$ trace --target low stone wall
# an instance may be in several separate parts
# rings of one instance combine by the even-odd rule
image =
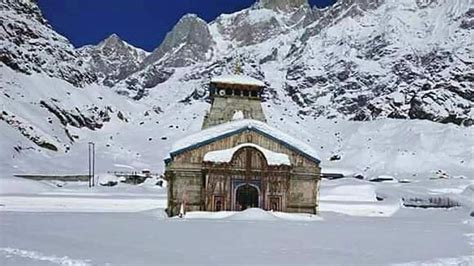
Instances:
[[[15,177],[23,178],[28,179],[40,181],[43,180],[47,180],[68,181],[82,181],[87,182],[89,179],[89,175],[42,175],[29,174],[25,175],[15,175]]]

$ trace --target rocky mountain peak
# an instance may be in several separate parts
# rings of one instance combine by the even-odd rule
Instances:
[[[137,63],[141,63],[145,57],[150,53],[143,50],[128,43],[120,38],[117,34],[114,33],[99,43],[94,49],[99,49],[103,51],[103,53],[113,53],[119,56],[123,56],[127,58],[132,56]]]
[[[192,13],[188,13],[181,17],[177,24],[177,25],[187,23],[202,23],[206,24],[207,23],[196,14]]]
[[[153,51],[151,55],[146,58],[143,63],[144,68],[145,66],[158,62],[163,65],[176,67],[180,67],[205,60],[208,52],[214,43],[207,24],[206,22],[194,14],[187,14],[181,18],[171,31],[167,33],[164,40],[158,48]]]
[[[133,46],[121,39],[118,35],[114,33],[102,41],[97,45],[88,45],[78,49],[84,61],[88,62],[92,71],[98,75],[101,83],[108,86],[113,86],[115,83],[136,71],[144,59],[149,53],[139,48]]]
[[[123,44],[123,40],[116,34],[114,33],[102,41],[100,42],[98,46],[103,46],[101,47],[108,46],[114,46],[121,45]]]
[[[275,11],[288,12],[292,12],[297,10],[303,7],[304,8],[310,8],[310,6],[307,0],[258,0],[255,5],[256,7],[274,10]]]

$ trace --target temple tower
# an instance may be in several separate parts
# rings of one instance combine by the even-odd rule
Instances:
[[[226,75],[213,78],[210,83],[210,88],[211,108],[204,118],[202,129],[204,129],[234,120],[243,119],[251,119],[266,122],[266,119],[261,104],[261,97],[263,89],[265,85],[262,81],[243,75],[233,74],[235,75]]]

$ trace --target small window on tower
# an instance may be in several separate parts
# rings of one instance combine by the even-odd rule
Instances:
[[[232,95],[232,89],[228,89],[230,88],[226,89],[226,95]]]
[[[239,96],[241,96],[241,90],[240,89],[236,89],[235,91],[234,89],[234,95]]]
[[[252,97],[258,97],[258,95],[257,91],[252,91],[251,94]]]
[[[249,91],[245,90],[243,92],[243,96],[245,97],[249,97]]]

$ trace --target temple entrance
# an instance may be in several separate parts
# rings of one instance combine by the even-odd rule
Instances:
[[[259,206],[259,192],[257,188],[251,185],[247,184],[246,184],[237,188],[236,193],[236,210],[244,210],[248,208],[254,208],[252,207],[258,208]]]

